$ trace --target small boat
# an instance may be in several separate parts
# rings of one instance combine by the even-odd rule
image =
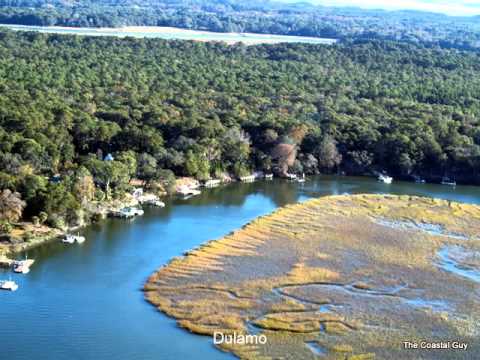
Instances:
[[[191,188],[187,186],[182,186],[177,189],[177,191],[178,193],[184,196],[193,196],[201,194],[201,191],[196,189]]]
[[[144,213],[145,212],[141,209],[136,208],[132,207],[125,207],[118,212],[117,215],[122,218],[131,218],[137,216],[142,216]]]
[[[414,179],[415,183],[424,184],[426,183],[426,180],[417,175],[412,175],[413,179]]]
[[[159,200],[155,200],[157,201],[154,201],[150,204],[157,207],[163,207],[161,208],[165,207],[165,203]]]
[[[290,180],[297,180],[297,175],[295,174],[287,173],[286,176],[287,179]]]
[[[75,242],[79,244],[85,243],[86,239],[84,236],[77,235],[67,234],[63,240],[62,238],[62,242],[68,244],[74,244]]]
[[[301,178],[298,178],[295,180],[299,183],[305,183],[306,180],[305,175],[304,173],[303,173]]]
[[[14,281],[10,280],[2,280],[4,281],[0,281],[0,289],[4,290],[15,291],[18,289],[18,286]]]
[[[154,206],[159,207],[165,207],[165,203],[161,201],[158,199],[151,199],[144,201],[142,204]]]
[[[264,176],[266,180],[272,180],[273,178],[273,174],[265,174],[265,176]]]
[[[20,265],[14,265],[13,271],[16,273],[27,274],[30,272],[30,268],[28,266]]]
[[[443,177],[441,183],[442,185],[446,185],[455,187],[457,185],[455,180],[452,181],[451,179],[447,177]]]
[[[378,181],[382,182],[386,184],[391,184],[393,182],[393,178],[387,175],[381,174],[378,177]]]
[[[34,260],[25,258],[27,259],[24,260],[16,261],[13,262],[13,271],[16,273],[26,274],[30,272],[30,267],[33,265],[34,261]]]

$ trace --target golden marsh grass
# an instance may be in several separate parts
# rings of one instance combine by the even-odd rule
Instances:
[[[264,345],[221,345],[222,349],[245,359],[313,359],[317,356],[311,349],[312,344],[321,348],[325,359],[474,359],[480,352],[480,285],[475,274],[480,273],[478,260],[466,255],[480,251],[480,207],[421,197],[381,195],[355,195],[326,197],[282,208],[270,215],[259,218],[233,233],[188,252],[184,257],[174,259],[151,276],[144,287],[146,299],[167,314],[177,319],[179,325],[196,334],[212,335],[214,331],[247,334],[253,331],[267,335],[268,343]],[[470,345],[467,351],[431,351],[403,350],[403,341],[423,340],[462,340]],[[460,262],[453,269],[442,263],[438,252],[451,247],[462,250],[453,260]]]

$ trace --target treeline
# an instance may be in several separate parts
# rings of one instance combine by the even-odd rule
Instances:
[[[336,38],[399,40],[411,42],[417,42],[463,49],[477,49],[480,45],[480,18],[454,18],[443,15],[410,11],[394,12],[313,6],[306,3],[289,4],[266,1],[208,0],[188,0],[183,1],[153,0],[140,1],[132,0],[116,1],[102,0],[98,1],[82,0],[73,2],[36,0],[0,0],[0,23],[49,26],[100,27],[117,27],[131,25],[166,26],[222,32],[246,32]]]
[[[480,54],[390,42],[360,41],[331,46],[298,44],[250,46],[151,39],[77,37],[31,33],[1,32],[0,37],[0,191],[9,189],[4,197],[19,207],[25,200],[22,216],[47,218],[53,224],[74,222],[82,203],[119,196],[129,189],[129,179],[138,178],[150,184],[171,185],[174,174],[206,179],[225,175],[242,176],[256,170],[310,174],[345,172],[349,174],[364,174],[384,170],[401,179],[416,175],[437,181],[446,174],[460,182],[480,184]],[[12,221],[18,220],[19,211],[13,211],[9,217],[0,211],[0,219]],[[0,210],[8,208],[0,197]]]

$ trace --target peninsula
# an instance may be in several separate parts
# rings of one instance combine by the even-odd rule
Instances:
[[[321,198],[283,208],[268,216],[259,218],[238,231],[189,252],[182,258],[176,258],[150,277],[144,288],[146,299],[167,314],[177,319],[180,326],[194,333],[211,336],[216,333],[239,335],[266,335],[266,344],[218,344],[220,348],[246,359],[272,359],[295,354],[295,359],[310,359],[317,354],[329,359],[439,359],[471,359],[479,350],[480,295],[479,291],[480,273],[480,207],[429,198],[383,195],[346,195]],[[457,343],[458,347],[414,348],[423,340],[435,345],[448,340]]]

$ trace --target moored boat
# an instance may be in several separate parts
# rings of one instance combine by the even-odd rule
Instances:
[[[455,187],[457,185],[455,180],[452,180],[448,177],[443,177],[441,183],[442,185],[446,185]]]
[[[413,176],[415,183],[425,184],[426,182],[427,181],[419,176],[415,175]]]
[[[131,218],[137,216],[142,216],[144,213],[145,212],[141,209],[140,209],[133,207],[125,207],[116,213],[117,216],[123,218]]]
[[[79,244],[85,243],[86,239],[84,236],[68,234],[62,240],[63,243],[70,244],[74,244],[75,242]]]
[[[184,196],[193,196],[201,194],[201,191],[187,186],[180,186],[177,190],[178,193]]]
[[[13,281],[11,280],[3,280],[1,281],[0,282],[0,289],[4,290],[15,291],[18,289],[18,285]]]
[[[378,181],[382,182],[386,184],[391,184],[393,182],[393,178],[387,175],[381,174],[378,177]]]
[[[305,175],[303,172],[302,177],[299,177],[295,180],[299,183],[305,183],[306,179]]]
[[[26,260],[14,261],[13,264],[13,271],[16,273],[26,274],[30,272],[30,267],[33,265],[34,261],[35,260],[30,259],[24,259]]]

